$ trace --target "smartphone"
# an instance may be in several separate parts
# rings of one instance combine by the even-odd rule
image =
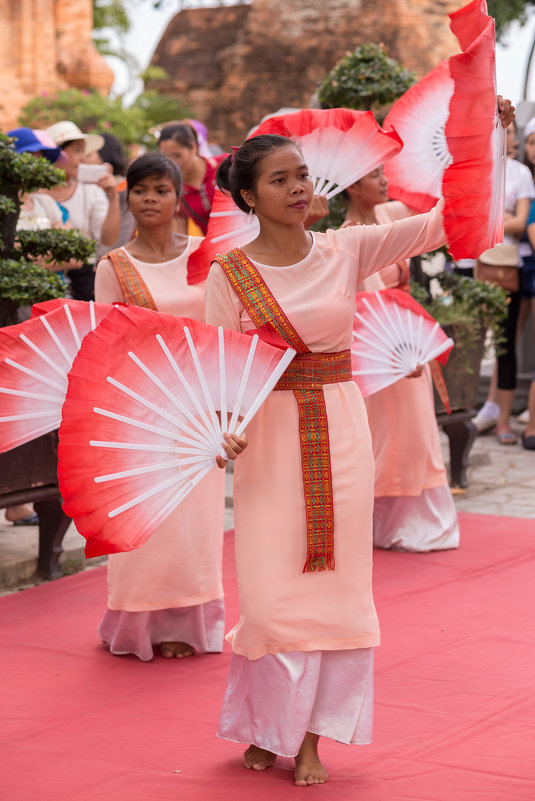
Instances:
[[[83,163],[78,166],[77,178],[80,182],[89,183],[96,183],[103,177],[109,173],[107,166],[103,164],[85,164]]]

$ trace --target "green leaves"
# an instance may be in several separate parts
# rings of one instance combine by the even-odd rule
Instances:
[[[447,325],[458,331],[457,337],[453,334],[456,343],[462,341],[464,347],[469,349],[473,338],[477,338],[481,329],[490,329],[492,341],[497,352],[503,339],[501,324],[507,315],[508,296],[506,292],[499,286],[460,275],[452,271],[444,271],[434,276],[444,295],[429,300],[427,292],[420,284],[411,282],[411,294],[434,318],[441,325]]]
[[[387,56],[380,44],[367,43],[360,46],[353,52],[347,54],[333,69],[320,84],[318,92],[322,107],[327,108],[341,107],[376,111],[386,105],[391,103],[415,83],[416,78],[415,74],[405,69],[401,63]]]
[[[42,257],[49,263],[56,263],[61,264],[74,259],[86,263],[90,261],[95,253],[95,241],[84,236],[77,230],[67,230],[50,228],[45,230],[22,230],[16,232],[16,248],[15,252],[20,254],[23,259]]]
[[[14,302],[19,306],[31,304],[65,296],[65,286],[57,275],[33,263],[21,260],[11,259],[0,259],[0,299]]]
[[[49,263],[64,263],[73,260],[88,262],[94,254],[95,242],[74,230],[53,229],[30,231],[16,231],[20,207],[20,199],[24,193],[41,188],[49,188],[63,182],[65,178],[63,171],[55,168],[46,160],[27,153],[17,154],[12,146],[12,140],[0,132],[0,192],[0,245],[0,300],[5,301],[16,311],[16,307],[65,296],[65,286],[55,273],[36,263],[33,259],[42,258]],[[4,322],[12,322],[8,316],[3,318]]]

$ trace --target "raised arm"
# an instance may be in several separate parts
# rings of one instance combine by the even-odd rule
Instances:
[[[413,216],[384,225],[370,225],[350,227],[339,230],[338,237],[346,236],[348,241],[342,242],[344,249],[352,248],[357,260],[359,283],[368,276],[399,260],[433,251],[447,243],[443,227],[442,215],[443,201],[441,200],[430,212]]]

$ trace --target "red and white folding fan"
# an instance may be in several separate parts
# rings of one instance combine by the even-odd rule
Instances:
[[[61,420],[61,411],[67,387],[67,377],[75,356],[85,335],[97,326],[100,320],[113,309],[111,305],[69,300],[65,301],[53,301],[38,305],[36,317],[17,325],[0,328],[0,452],[4,452],[58,428]]]
[[[256,215],[246,214],[235,204],[231,197],[216,188],[208,224],[207,232],[201,244],[188,258],[188,271],[207,274],[211,263],[215,259],[216,255],[246,244],[256,238],[259,232],[259,224]]]
[[[269,346],[256,335],[250,336],[139,307],[116,308],[85,340],[71,370],[60,432],[58,475],[66,513],[70,515],[87,541],[86,556],[138,548],[215,464],[216,455],[222,455],[223,432],[242,433],[295,355],[295,350]]]
[[[502,241],[505,175],[505,132],[497,118],[495,72],[494,22],[486,13],[486,0],[474,0],[470,4],[450,15],[452,32],[457,36],[463,52],[442,63],[395,102],[384,123],[385,127],[392,125],[404,140],[403,151],[385,164],[390,197],[402,201],[418,211],[428,211],[442,194],[445,198],[444,223],[450,251],[454,259],[478,257],[482,251]]]
[[[416,367],[436,359],[444,365],[454,344],[453,340],[447,336],[436,321],[406,292],[394,288],[380,291],[357,293],[357,309],[353,330],[354,338],[351,352],[353,376],[364,397],[375,393],[413,372]]]
[[[299,112],[270,117],[262,122],[253,132],[249,138],[262,134],[278,134],[298,140],[311,176],[314,181],[314,193],[322,195],[329,199],[378,167],[401,149],[402,142],[395,130],[385,130],[380,127],[370,111],[361,111],[339,108],[335,109],[305,109]]]
[[[455,85],[446,126],[446,136],[453,159],[443,177],[442,192],[445,199],[444,224],[450,253],[454,259],[476,258],[485,250],[503,241],[503,228],[505,197],[506,133],[498,117],[496,96],[494,20],[488,16],[485,0],[474,0],[470,4],[450,15],[452,32],[458,37],[463,52],[450,58],[450,73]]]
[[[450,76],[449,64],[446,60],[433,69],[421,80],[404,93],[393,105],[383,124],[385,128],[392,126],[403,140],[402,151],[384,164],[384,171],[389,183],[389,198],[401,201],[411,208],[420,212],[430,211],[441,195],[443,174],[452,159],[446,138],[445,128],[455,84]]]

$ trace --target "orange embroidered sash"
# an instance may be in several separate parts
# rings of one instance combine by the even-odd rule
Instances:
[[[147,286],[139,273],[122,248],[118,248],[109,252],[106,257],[111,261],[120,284],[123,294],[125,303],[131,305],[142,306],[157,311],[157,307]]]
[[[300,337],[277,302],[256,268],[239,248],[226,254],[216,256],[228,280],[257,328],[271,326],[297,353],[274,390],[292,390],[298,404],[300,449],[305,501],[307,545],[307,554],[303,572],[334,570],[334,528],[333,499],[327,415],[323,390],[323,384],[352,380],[350,352],[320,354],[312,353]]]

